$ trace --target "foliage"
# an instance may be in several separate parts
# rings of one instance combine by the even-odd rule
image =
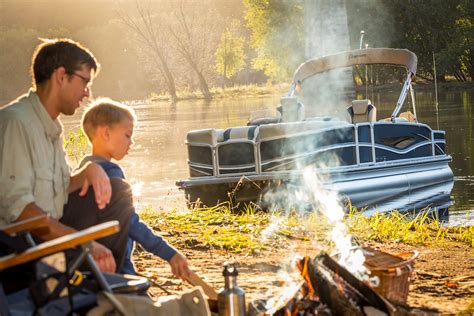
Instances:
[[[384,0],[376,2],[365,0],[360,1],[346,1],[350,29],[355,30],[351,35],[352,48],[359,48],[359,30],[365,30],[365,41],[371,47],[387,47],[406,48],[418,55],[418,74],[428,78],[433,78],[433,53],[435,54],[438,78],[442,80],[449,75],[454,76],[459,80],[466,80],[469,75],[473,80],[473,45],[474,29],[472,25],[474,6],[473,2],[468,0],[422,0],[418,1],[406,0]]]
[[[161,93],[175,80],[176,90],[186,89],[193,91],[200,88],[198,77],[200,72],[209,85],[209,91],[217,84],[216,59],[216,49],[223,37],[222,33],[231,26],[228,21],[239,20],[248,28],[232,35],[243,40],[242,48],[252,61],[247,63],[239,73],[239,84],[253,84],[265,81],[263,73],[274,82],[287,82],[289,77],[304,59],[304,4],[312,0],[243,0],[212,0],[190,1],[156,0],[118,1],[98,0],[93,3],[77,1],[43,1],[40,7],[29,5],[28,1],[3,1],[0,23],[0,63],[2,70],[0,77],[0,99],[6,102],[26,90],[30,85],[28,73],[34,48],[39,42],[37,37],[70,37],[83,43],[95,53],[103,67],[94,85],[94,91],[115,98],[141,98],[152,92]],[[355,1],[345,1],[352,48],[359,48],[360,29],[365,31],[365,41],[371,47],[393,47],[410,49],[418,55],[419,69],[418,75],[432,80],[433,52],[436,59],[439,79],[453,77],[461,81],[474,79],[474,0],[360,0]],[[152,46],[146,45],[137,33],[119,21],[119,16],[130,17],[137,23],[137,3],[144,9],[143,14],[150,32],[155,35],[156,41]],[[183,8],[183,15],[178,16],[180,1]],[[188,26],[191,38],[184,38]],[[185,60],[186,53],[194,54]],[[58,15],[58,10],[65,14]]]
[[[473,22],[474,2],[467,0],[422,0],[418,1],[406,0],[384,0],[378,1],[363,0],[359,1],[345,1],[352,48],[359,48],[360,30],[365,30],[365,42],[371,47],[387,47],[408,48],[418,55],[419,74],[426,78],[433,78],[433,52],[437,62],[437,72],[441,80],[448,76],[452,76],[461,81],[474,78],[474,31]],[[255,69],[262,70],[273,80],[282,81],[295,70],[302,57],[304,36],[303,27],[304,17],[302,13],[305,1],[289,1],[244,0],[246,11],[245,19],[251,32],[251,45],[255,50],[256,56],[251,64]]]
[[[304,59],[304,55],[303,6],[301,1],[291,1],[277,0],[273,1],[263,0],[244,0],[244,4],[246,8],[246,13],[245,18],[247,25],[251,31],[251,39],[250,44],[255,50],[257,55],[253,60],[252,67],[257,70],[262,70],[271,79],[278,82],[285,80],[293,73],[296,68]]]
[[[216,59],[216,71],[226,79],[228,79],[232,77],[245,66],[245,61],[244,42],[244,38],[236,34],[240,23],[235,19],[231,24],[221,35],[220,43],[215,53]]]
[[[87,137],[83,133],[82,129],[78,129],[76,133],[73,130],[69,131],[69,134],[65,136],[64,143],[64,148],[66,152],[69,159],[74,161],[75,163],[79,163],[80,160],[90,151],[89,144]]]

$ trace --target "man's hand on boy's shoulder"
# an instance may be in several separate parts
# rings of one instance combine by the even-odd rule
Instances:
[[[178,252],[170,259],[169,263],[171,267],[172,271],[173,274],[177,277],[182,279],[186,279],[190,276],[191,272],[188,265],[187,259],[179,252]]]
[[[110,201],[112,193],[111,186],[109,178],[103,169],[99,164],[91,162],[93,163],[88,164],[85,170],[85,177],[80,194],[80,196],[84,196],[87,192],[90,185],[94,188],[95,199],[99,209],[103,209]]]
[[[96,163],[92,162],[88,162],[83,166],[75,176],[78,176],[80,180],[79,187],[81,190],[79,194],[81,196],[86,195],[89,189],[91,185],[94,191],[95,200],[99,208],[99,209],[103,209],[110,201],[112,193],[111,185],[109,177],[100,165]]]

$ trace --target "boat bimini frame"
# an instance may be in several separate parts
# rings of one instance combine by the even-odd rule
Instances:
[[[360,65],[369,65],[380,64],[400,66],[405,67],[407,71],[406,78],[400,95],[395,108],[391,116],[391,121],[394,122],[402,107],[409,91],[413,107],[413,114],[416,121],[417,121],[416,109],[414,91],[412,85],[412,78],[416,75],[417,63],[417,56],[409,50],[403,49],[381,48],[368,48],[366,49],[359,49],[309,60],[299,66],[294,75],[294,79],[289,91],[288,96],[293,96],[298,87],[307,79],[319,73],[339,68]]]

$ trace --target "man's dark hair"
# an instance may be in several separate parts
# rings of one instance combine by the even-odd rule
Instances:
[[[47,39],[41,39],[42,43],[36,47],[35,51],[32,57],[32,63],[31,70],[34,87],[50,79],[53,72],[60,67],[64,67],[67,74],[72,75],[75,71],[79,69],[84,65],[88,65],[94,72],[94,77],[99,73],[100,66],[93,54],[86,48],[77,42],[69,39],[55,39],[51,40]]]

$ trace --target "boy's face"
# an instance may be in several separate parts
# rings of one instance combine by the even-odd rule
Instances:
[[[111,159],[120,160],[126,155],[127,155],[130,148],[133,144],[133,140],[134,122],[130,119],[126,119],[121,122],[109,128],[109,146]]]

